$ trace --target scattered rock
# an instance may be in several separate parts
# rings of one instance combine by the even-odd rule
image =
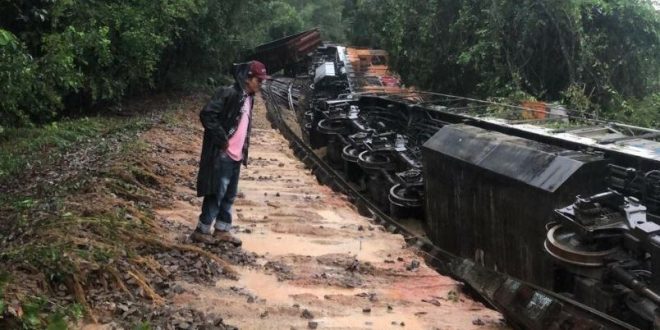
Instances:
[[[474,325],[479,326],[484,326],[485,324],[485,323],[481,318],[477,318],[472,321],[473,326]]]
[[[282,206],[277,203],[272,202],[268,201],[266,201],[266,205],[267,205],[274,208],[279,208]]]
[[[427,303],[437,306],[441,306],[441,302],[434,298],[435,299],[423,299],[420,301]]]
[[[412,271],[418,269],[420,266],[420,262],[416,260],[412,260],[411,263],[405,268],[409,271]]]
[[[358,272],[360,269],[360,264],[358,260],[356,259],[354,259],[352,263],[346,267],[346,270],[352,272]]]
[[[318,322],[314,321],[309,321],[308,324],[308,328],[311,329],[317,329],[318,327]]]
[[[295,279],[295,275],[294,275],[291,267],[290,266],[279,261],[268,261],[264,266],[265,269],[275,271],[278,281],[292,280]]]
[[[301,317],[307,319],[313,319],[314,317],[314,315],[308,310],[306,309],[305,308],[301,314]]]
[[[369,313],[371,312],[371,308],[370,307],[366,307],[362,309],[362,312],[365,313]]]

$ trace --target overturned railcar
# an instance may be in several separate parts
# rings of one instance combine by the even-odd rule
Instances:
[[[265,92],[281,126],[294,133],[290,136],[304,160],[319,159],[312,168],[323,181],[352,193],[352,197],[365,213],[384,218],[401,227],[397,219],[415,218],[422,222],[436,254],[451,257],[441,269],[468,282],[487,300],[511,318],[512,324],[527,328],[568,328],[581,324],[590,329],[639,327],[649,329],[660,326],[660,282],[660,211],[660,152],[659,131],[578,117],[561,107],[542,104],[509,105],[408,89],[402,86],[398,78],[387,70],[387,55],[382,52],[325,44],[308,54],[306,74],[281,79],[268,85]]]
[[[423,160],[428,234],[438,246],[462,256],[471,257],[477,262],[489,267],[545,287],[553,287],[552,264],[543,252],[541,243],[545,237],[547,219],[557,207],[572,202],[577,194],[599,192],[605,188],[606,161],[602,154],[574,151],[526,139],[463,124],[445,126],[423,145]]]

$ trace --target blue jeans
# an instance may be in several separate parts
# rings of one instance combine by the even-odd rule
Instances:
[[[232,218],[231,209],[237,194],[237,188],[240,172],[240,161],[235,161],[224,153],[219,156],[219,161],[215,164],[218,166],[214,170],[218,171],[218,176],[220,181],[218,185],[218,190],[216,194],[204,196],[202,209],[197,226],[197,230],[209,234],[215,220],[215,230],[228,231],[231,229]]]

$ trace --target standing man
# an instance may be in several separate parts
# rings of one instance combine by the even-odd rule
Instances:
[[[229,242],[239,247],[242,241],[230,233],[232,220],[231,209],[236,196],[241,163],[246,166],[247,162],[254,93],[258,92],[262,81],[268,79],[266,69],[263,63],[256,61],[234,65],[234,76],[235,82],[234,86],[220,88],[200,113],[200,119],[204,128],[204,134],[200,165],[197,181],[197,195],[204,198],[201,212],[196,229],[191,236],[191,240],[208,244],[216,244],[220,242]],[[212,227],[216,227],[212,234]]]

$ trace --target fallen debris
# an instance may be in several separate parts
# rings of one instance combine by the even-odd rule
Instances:
[[[309,310],[305,309],[304,309],[301,314],[301,317],[307,319],[313,319],[314,317],[314,316]]]

